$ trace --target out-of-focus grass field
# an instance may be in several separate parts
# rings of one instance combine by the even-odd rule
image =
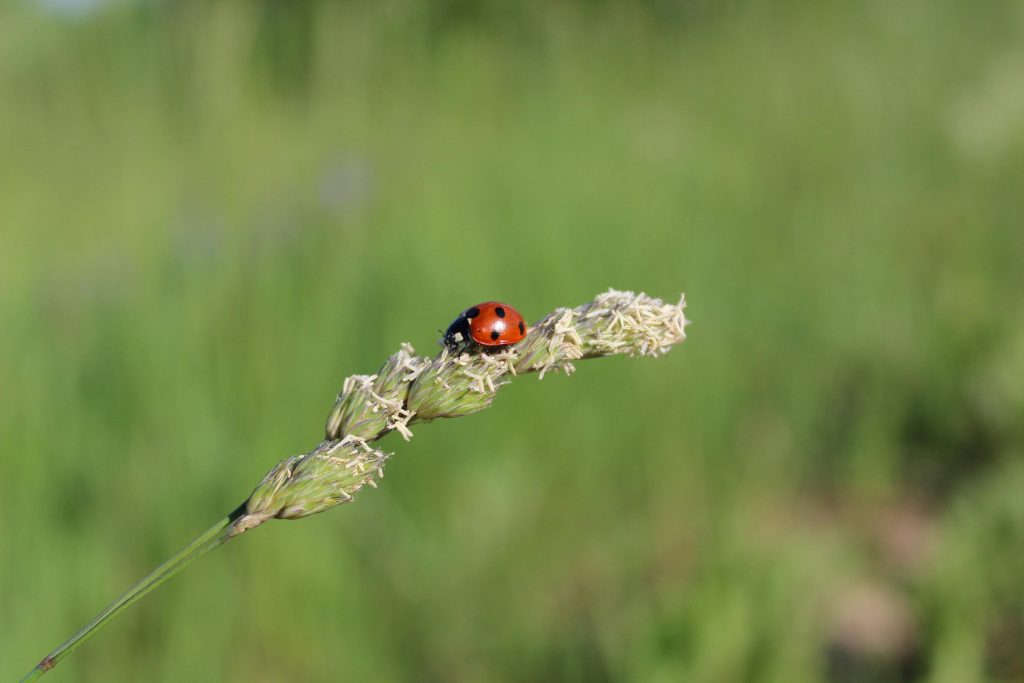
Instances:
[[[946,1],[608,4],[366,3],[5,3],[0,10],[0,681],[15,680],[121,591],[241,501],[277,459],[313,447],[344,376],[372,372],[403,340],[432,353],[440,328],[476,300],[506,299],[533,321],[559,305],[579,305],[610,286],[690,301],[690,340],[662,359],[584,361],[575,376],[521,377],[482,415],[420,426],[410,444],[390,436],[383,445],[396,453],[381,488],[323,516],[269,524],[211,554],[127,612],[47,677],[48,681],[277,681],[1004,682],[1024,680],[1024,17],[1020,3]]]

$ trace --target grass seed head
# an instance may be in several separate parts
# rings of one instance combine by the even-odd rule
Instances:
[[[407,425],[409,417],[405,404],[407,384],[417,377],[430,360],[417,357],[411,345],[403,344],[399,351],[388,358],[376,375],[353,375],[346,379],[333,408],[328,416],[324,433],[328,440],[335,440],[349,435],[372,441],[378,438],[391,429],[397,429],[405,435],[409,436]]]
[[[284,459],[263,478],[246,503],[246,512],[232,526],[233,535],[273,518],[298,519],[350,501],[366,485],[375,486],[389,455],[368,445],[393,429],[407,440],[412,436],[410,425],[438,418],[464,416],[489,408],[500,388],[518,374],[538,372],[542,378],[548,371],[574,372],[573,361],[620,354],[658,356],[686,338],[685,299],[674,305],[640,294],[610,290],[579,308],[559,308],[530,328],[525,338],[514,346],[492,349],[464,349],[455,354],[446,347],[434,358],[417,356],[408,343],[390,357],[375,375],[354,375],[347,378],[326,423],[326,440],[309,453]]]
[[[282,461],[266,475],[250,496],[246,505],[246,514],[235,523],[236,534],[272,518],[283,519],[296,519],[327,510],[339,504],[350,502],[365,485],[376,486],[376,479],[383,477],[383,467],[390,455],[374,448],[361,438],[348,436],[338,441],[325,441],[319,447],[304,455],[293,456]]]
[[[619,354],[659,356],[686,338],[685,298],[681,298],[678,304],[670,304],[643,294],[609,290],[588,303],[574,309],[558,309],[538,322],[517,348],[520,358],[514,369],[520,373],[538,371],[542,375],[551,370],[573,371],[572,361]]]
[[[494,363],[487,352],[477,354],[463,353],[454,356],[444,349],[411,385],[407,401],[408,409],[414,413],[416,421],[425,421],[443,417],[458,417],[478,412],[490,406],[499,388],[503,383],[501,379],[508,371],[507,367]]]

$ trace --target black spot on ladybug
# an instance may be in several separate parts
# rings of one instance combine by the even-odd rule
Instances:
[[[495,314],[500,318],[504,318],[506,314],[504,308],[502,307],[497,307],[495,310]]]
[[[500,334],[498,330],[492,330],[490,334],[490,338],[493,340],[497,340],[499,338]]]
[[[465,318],[474,318],[479,316],[480,312],[479,308],[475,307],[466,310],[464,314]]]
[[[525,334],[525,329],[523,321],[518,322],[518,327],[520,334]]]

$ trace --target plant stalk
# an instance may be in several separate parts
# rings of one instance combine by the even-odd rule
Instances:
[[[245,503],[223,518],[172,557],[157,567],[149,574],[112,602],[90,622],[42,659],[32,670],[21,679],[20,683],[34,681],[53,668],[109,621],[140,598],[179,572],[201,556],[221,545],[232,537],[232,524],[245,513]]]
[[[327,421],[324,441],[312,451],[283,459],[259,482],[247,501],[123,594],[77,633],[42,660],[20,683],[32,682],[51,669],[118,613],[203,555],[237,535],[272,519],[299,519],[351,501],[364,486],[376,486],[390,455],[369,445],[393,429],[407,440],[413,435],[408,425],[473,414],[489,407],[499,388],[520,373],[574,372],[573,361],[614,355],[659,356],[686,338],[685,298],[674,305],[640,294],[610,290],[576,309],[560,308],[538,321],[515,347],[488,352],[466,345],[453,349],[446,347],[434,358],[417,356],[408,344],[390,357],[376,375],[354,375],[347,378]]]

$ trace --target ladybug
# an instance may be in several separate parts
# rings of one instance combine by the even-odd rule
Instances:
[[[526,333],[526,326],[523,318],[518,311],[504,303],[490,301],[475,305],[465,310],[453,321],[444,334],[443,343],[450,349],[454,350],[461,343],[475,343],[485,347],[499,347],[513,344],[522,340]]]

